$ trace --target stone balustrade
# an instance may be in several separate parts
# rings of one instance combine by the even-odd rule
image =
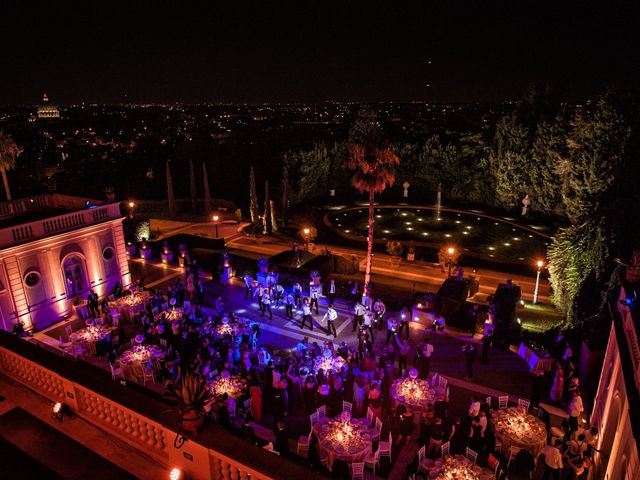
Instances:
[[[0,249],[13,245],[60,233],[96,223],[109,219],[119,218],[121,215],[119,203],[113,203],[87,208],[81,210],[54,216],[39,220],[0,229]]]
[[[53,402],[62,402],[68,405],[76,415],[121,439],[132,447],[157,460],[168,469],[178,466],[187,472],[190,478],[197,480],[261,480],[297,478],[308,480],[318,480],[324,477],[317,473],[252,445],[224,430],[213,426],[205,428],[197,437],[190,437],[179,449],[173,444],[178,435],[176,412],[169,413],[170,407],[156,398],[152,393],[140,388],[127,387],[112,381],[109,373],[86,364],[62,357],[0,330],[0,373],[24,385]]]

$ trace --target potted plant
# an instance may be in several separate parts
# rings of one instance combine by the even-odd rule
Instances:
[[[391,257],[391,263],[392,267],[396,268],[400,266],[401,261],[401,257],[403,250],[402,244],[397,241],[388,241],[386,244],[386,248],[387,252]]]
[[[192,373],[185,373],[182,377],[180,384],[168,383],[165,398],[177,404],[181,416],[180,420],[182,429],[186,431],[196,434],[203,424],[205,412],[205,408],[214,401],[214,396],[209,390],[203,378],[194,376]]]

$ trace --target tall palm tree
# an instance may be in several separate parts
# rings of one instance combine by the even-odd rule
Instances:
[[[6,134],[0,129],[0,172],[2,176],[7,201],[12,199],[8,180],[6,172],[16,167],[16,158],[22,153],[22,149],[17,146],[10,134]]]
[[[351,132],[349,167],[355,171],[352,180],[352,185],[361,192],[369,192],[369,217],[367,241],[367,250],[364,293],[369,296],[371,287],[371,274],[373,251],[374,219],[374,194],[384,191],[388,186],[392,186],[395,180],[394,166],[399,164],[399,159],[394,153],[389,145],[381,139],[381,134],[377,120],[374,115],[368,113],[360,115],[360,119],[354,125]]]

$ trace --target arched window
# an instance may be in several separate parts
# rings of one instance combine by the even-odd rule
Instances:
[[[66,287],[68,296],[74,296],[81,293],[87,289],[87,283],[86,279],[84,259],[78,255],[71,255],[66,257],[63,263],[63,269]]]

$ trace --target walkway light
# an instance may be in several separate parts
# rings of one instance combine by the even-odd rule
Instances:
[[[539,259],[536,263],[537,269],[536,280],[533,298],[533,303],[536,304],[538,303],[539,288],[540,276],[542,270],[544,266],[544,261]]]

